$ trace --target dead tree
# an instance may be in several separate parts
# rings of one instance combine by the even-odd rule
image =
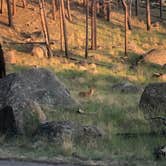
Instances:
[[[6,76],[6,70],[5,63],[4,52],[3,52],[1,44],[0,45],[0,78],[2,78]]]
[[[56,20],[56,8],[57,10],[56,5],[56,0],[52,0],[52,9],[53,19]]]
[[[162,10],[163,6],[162,5],[162,0],[160,0],[160,19],[162,19],[163,15]]]
[[[88,58],[88,39],[89,35],[88,32],[89,26],[87,25],[89,25],[88,21],[89,13],[89,0],[86,0],[86,38],[85,51],[85,58]]]
[[[137,0],[135,0],[135,15],[138,16],[139,8],[139,1]]]
[[[107,0],[107,8],[106,6],[107,14],[107,21],[110,21],[111,20],[110,16],[110,12],[111,8],[110,10],[111,6],[110,0]]]
[[[11,4],[10,0],[6,0],[7,6],[8,17],[9,27],[14,27],[12,14],[11,9]]]
[[[128,29],[131,30],[132,30],[131,23],[132,9],[132,0],[129,0],[128,3],[128,7],[129,5],[128,10]]]
[[[62,17],[62,12],[60,7],[59,10],[59,20],[60,34],[60,50],[63,51],[63,30]],[[60,2],[59,1],[59,3],[60,3]]]
[[[64,42],[65,50],[65,55],[68,59],[68,40],[67,36],[66,23],[65,13],[64,0],[60,0],[59,3],[61,12],[59,13],[61,13],[62,23],[63,27],[62,25],[63,31]]]
[[[44,4],[44,0],[39,0],[39,4],[40,12],[41,22],[44,36],[46,44],[47,51],[48,53],[48,57],[49,57],[53,56],[50,46],[50,38],[48,28],[46,17],[45,12]]]
[[[71,11],[70,6],[70,0],[67,0],[67,16],[69,21],[72,21]]]
[[[3,12],[3,0],[0,0],[0,14],[4,13]]]
[[[127,52],[128,40],[128,33],[127,35],[128,27],[128,7],[126,1],[127,0],[122,0],[122,2],[125,12],[125,17],[124,21],[125,27],[125,56],[127,56]]]
[[[150,5],[150,0],[146,0],[146,16],[147,26],[147,30],[150,31],[151,27],[151,18]]]
[[[16,13],[16,0],[12,0],[12,5],[13,9],[12,7],[12,11],[13,17]],[[27,5],[27,1],[26,0],[22,0],[23,6],[24,9]]]
[[[96,50],[97,46],[97,42],[96,35],[97,31],[96,26],[96,0],[92,0],[91,9],[91,48],[92,50]]]

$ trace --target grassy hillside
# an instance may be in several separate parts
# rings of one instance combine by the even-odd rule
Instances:
[[[53,21],[52,18],[50,4],[47,4],[47,15],[51,39],[56,41],[52,47],[53,51],[56,56],[49,59],[40,59],[31,55],[31,45],[19,44],[14,42],[26,42],[25,34],[31,34],[37,31],[41,31],[38,8],[37,4],[31,4],[24,10],[18,6],[16,15],[14,16],[15,30],[10,29],[0,23],[1,37],[3,41],[3,48],[6,54],[6,59],[8,59],[7,68],[7,73],[15,72],[33,67],[43,67],[48,68],[55,72],[70,90],[72,95],[81,103],[85,114],[78,114],[74,112],[55,110],[48,110],[47,114],[50,120],[71,120],[78,121],[83,124],[92,124],[104,130],[106,134],[105,139],[98,141],[86,142],[64,142],[63,146],[59,146],[43,140],[31,142],[31,139],[19,137],[8,141],[2,136],[0,140],[0,156],[13,156],[26,158],[41,159],[41,158],[53,160],[55,156],[62,155],[69,158],[75,153],[81,158],[86,160],[91,159],[98,160],[127,161],[129,165],[164,165],[166,161],[154,161],[153,151],[155,147],[165,144],[165,137],[148,135],[150,128],[141,111],[138,107],[139,100],[142,92],[129,94],[122,93],[112,90],[112,85],[120,82],[129,81],[141,87],[145,87],[148,82],[158,82],[163,81],[152,77],[154,72],[159,72],[166,73],[166,69],[153,64],[143,63],[139,64],[137,68],[130,68],[131,64],[141,55],[152,48],[166,49],[166,22],[160,24],[159,28],[153,28],[152,32],[147,32],[145,22],[143,21],[145,13],[142,14],[139,19],[133,17],[132,22],[133,30],[129,34],[129,58],[125,61],[121,60],[124,55],[124,42],[123,11],[112,10],[110,23],[102,19],[97,19],[97,27],[98,49],[94,51],[89,50],[89,60],[81,63],[77,61],[68,60],[62,57],[64,53],[60,51],[59,32],[59,19]],[[67,22],[67,27],[69,43],[69,48],[71,55],[82,59],[84,55],[85,39],[85,16],[82,7],[72,4],[72,10],[73,22]],[[94,95],[89,97],[82,98],[77,94],[81,91],[86,91],[90,88],[94,88]],[[43,41],[42,37],[34,38],[34,42]],[[135,135],[131,137],[127,133]],[[1,17],[5,22],[5,17]]]

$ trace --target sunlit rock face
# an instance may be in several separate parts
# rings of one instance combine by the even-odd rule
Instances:
[[[23,133],[28,133],[30,134],[34,132],[40,123],[46,121],[45,110],[54,109],[61,109],[65,110],[68,109],[73,110],[78,108],[78,104],[71,96],[69,92],[62,82],[55,76],[55,74],[48,70],[41,68],[36,68],[27,70],[20,72],[11,74],[4,78],[0,80],[0,113],[3,109],[4,112],[0,115],[5,117],[6,116],[4,107],[9,107],[13,112],[14,118],[13,122],[16,127],[17,131]],[[10,112],[12,111],[7,111]]]

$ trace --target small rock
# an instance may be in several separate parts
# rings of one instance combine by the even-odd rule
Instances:
[[[112,88],[113,90],[117,90],[123,93],[137,93],[141,91],[143,89],[139,87],[138,86],[133,84],[129,82],[125,82],[123,83],[118,83],[113,85]]]
[[[43,59],[41,58],[46,58],[47,56],[47,51],[45,47],[40,45],[36,45],[35,47],[34,45],[32,52],[32,56],[33,56]]]
[[[54,121],[50,122],[47,122],[43,124],[40,125],[36,132],[36,135],[45,136],[49,138],[54,139],[61,138],[63,141],[64,137],[63,139],[64,136],[72,139],[73,140],[80,138],[78,139],[92,139],[92,138],[96,139],[102,137],[104,134],[104,132],[100,130],[96,127],[95,126],[81,125],[78,123],[70,121]]]

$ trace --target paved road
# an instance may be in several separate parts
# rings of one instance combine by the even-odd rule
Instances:
[[[21,161],[9,160],[0,160],[0,166],[72,166],[74,165],[64,164],[48,164],[42,163],[28,162]]]

